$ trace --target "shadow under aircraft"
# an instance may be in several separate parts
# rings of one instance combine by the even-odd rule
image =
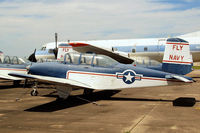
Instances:
[[[52,112],[61,110],[69,108],[75,107],[86,104],[91,103],[92,103],[98,106],[105,106],[104,104],[100,104],[96,103],[97,101],[104,100],[121,101],[137,101],[162,102],[171,102],[174,100],[155,99],[149,98],[131,98],[115,97],[111,97],[118,93],[121,91],[110,91],[106,90],[104,91],[100,91],[94,92],[88,95],[75,95],[69,96],[69,98],[65,100],[57,100],[47,103],[40,105],[24,110],[24,111],[33,112]],[[53,95],[52,94],[48,95],[44,95],[44,97],[57,97],[57,95]]]

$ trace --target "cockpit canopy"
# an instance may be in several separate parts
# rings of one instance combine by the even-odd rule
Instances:
[[[67,53],[66,55],[65,53],[64,59],[64,63],[69,64],[73,64],[88,65],[94,66],[105,67],[109,67],[117,64],[120,63],[115,60],[109,57],[104,55],[89,54],[83,53],[85,54],[81,53],[82,54],[78,53]]]
[[[2,62],[0,63],[7,64],[25,64],[26,62],[21,58],[19,58],[16,56],[11,57],[13,56],[5,56]]]

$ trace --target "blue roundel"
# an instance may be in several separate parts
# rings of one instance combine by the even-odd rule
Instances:
[[[131,71],[125,71],[127,72],[123,73],[123,80],[126,84],[130,84],[134,82],[135,80],[135,74]]]

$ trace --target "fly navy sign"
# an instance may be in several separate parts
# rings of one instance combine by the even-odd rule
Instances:
[[[125,70],[124,72],[120,73],[116,73],[118,79],[122,79],[124,83],[129,84],[131,84],[135,82],[135,80],[141,80],[141,79],[143,75],[137,74],[132,70]]]

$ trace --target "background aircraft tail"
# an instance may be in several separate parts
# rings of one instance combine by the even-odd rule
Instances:
[[[189,43],[186,41],[182,39],[178,38],[168,38],[165,47],[164,55],[163,59],[162,68],[163,71],[172,73],[177,74],[184,75],[192,71],[193,61],[192,56],[190,52],[190,50]]]
[[[64,56],[66,53],[73,52],[72,46],[67,43],[63,43],[58,45],[57,59],[58,60],[62,60],[60,61],[64,60]]]

